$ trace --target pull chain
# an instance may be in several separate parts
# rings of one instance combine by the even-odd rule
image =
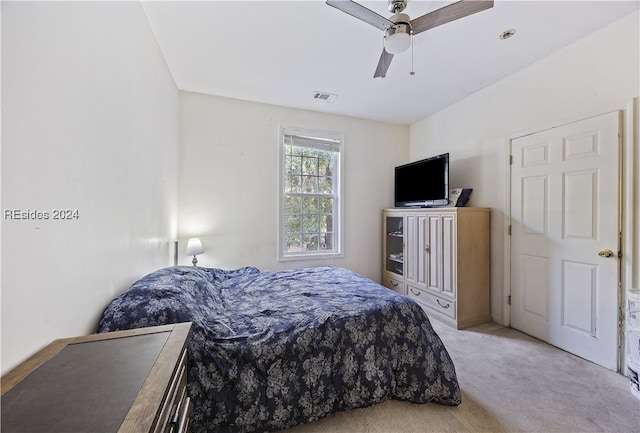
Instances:
[[[413,30],[411,33],[411,68],[410,75],[415,75],[414,68],[414,57],[413,38]]]

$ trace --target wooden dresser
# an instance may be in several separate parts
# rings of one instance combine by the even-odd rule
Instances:
[[[0,430],[4,433],[50,433],[72,432],[95,433],[169,433],[188,432],[191,404],[186,392],[187,367],[186,348],[190,323],[178,324],[99,334],[56,340],[2,377]]]
[[[449,207],[426,209],[388,209],[383,211],[384,224],[383,245],[383,285],[417,301],[431,318],[435,318],[457,329],[461,329],[491,321],[490,306],[490,208]]]

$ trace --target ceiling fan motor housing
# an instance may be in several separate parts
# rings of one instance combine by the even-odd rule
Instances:
[[[388,10],[393,13],[396,14],[401,12],[406,8],[407,2],[406,0],[389,0],[388,3]]]

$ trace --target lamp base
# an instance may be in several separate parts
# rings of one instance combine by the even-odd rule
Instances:
[[[197,266],[197,263],[198,261],[195,255],[194,256],[192,261],[192,265],[195,266]]]

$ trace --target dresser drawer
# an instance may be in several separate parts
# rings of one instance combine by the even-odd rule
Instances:
[[[186,396],[186,387],[185,391],[178,407],[178,411],[174,414],[173,418],[167,427],[167,433],[186,433],[190,432],[190,424],[191,404],[190,398]]]
[[[186,393],[187,371],[187,354],[186,349],[184,349],[174,375],[171,380],[169,390],[163,404],[155,429],[155,433],[186,433],[188,424],[188,416],[190,412],[190,401]]]
[[[184,382],[176,410],[170,422],[167,427],[166,433],[190,433],[190,427],[189,423],[192,405],[190,399],[187,395],[186,382],[186,373],[184,377]]]
[[[447,316],[456,319],[456,302],[433,295],[423,290],[408,285],[408,291],[407,295],[422,304]]]
[[[406,295],[404,284],[402,278],[395,278],[388,275],[384,275],[383,280],[383,285],[388,288],[394,291],[403,295]]]

